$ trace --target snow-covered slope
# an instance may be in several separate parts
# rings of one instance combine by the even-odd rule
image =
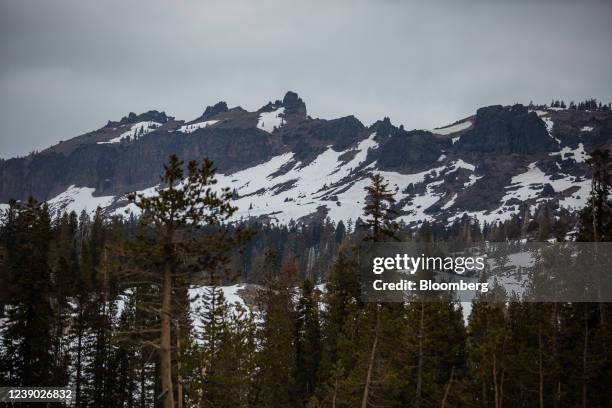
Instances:
[[[328,217],[335,221],[358,218],[363,212],[365,189],[373,172],[382,174],[396,194],[399,219],[407,224],[418,225],[425,221],[451,222],[465,216],[477,218],[481,222],[504,221],[526,207],[533,208],[547,202],[574,212],[586,204],[591,189],[587,161],[593,148],[604,148],[612,143],[609,123],[612,115],[539,108],[530,110],[520,105],[509,107],[494,106],[479,109],[475,115],[431,131],[408,131],[392,125],[388,118],[367,127],[353,117],[331,120],[313,119],[306,115],[305,105],[296,94],[288,93],[282,101],[272,102],[255,112],[248,112],[239,107],[228,109],[224,102],[207,108],[202,116],[189,122],[180,121],[153,110],[141,115],[132,114],[97,131],[75,138],[28,159],[16,159],[9,164],[1,163],[0,201],[5,202],[18,191],[22,200],[30,193],[40,197],[51,197],[48,201],[53,211],[94,211],[99,205],[107,214],[122,215],[138,211],[125,200],[125,191],[136,191],[153,194],[163,163],[169,154],[178,153],[183,159],[211,157],[218,168],[218,188],[227,187],[234,191],[235,220],[254,217],[278,223]]]
[[[111,139],[107,141],[98,142],[98,144],[110,144],[119,143],[123,141],[127,142],[135,140],[145,135],[162,126],[162,124],[157,122],[151,121],[145,121],[136,123],[130,126],[129,130],[122,133],[118,136]]]

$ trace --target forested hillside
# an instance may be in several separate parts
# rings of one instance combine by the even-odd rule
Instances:
[[[210,161],[184,163],[174,156],[166,163],[160,186],[151,194],[130,194],[129,201],[141,210],[141,217],[110,217],[99,209],[92,218],[86,213],[51,213],[47,205],[32,199],[22,203],[12,202],[3,215],[0,237],[0,381],[1,385],[70,386],[75,389],[75,405],[82,407],[410,407],[609,407],[612,400],[612,358],[609,304],[573,303],[494,303],[481,299],[468,306],[441,297],[437,302],[416,301],[406,304],[362,303],[356,251],[364,241],[446,241],[565,240],[570,226],[578,222],[577,240],[611,241],[610,160],[608,152],[593,152],[590,162],[594,181],[590,204],[578,214],[563,212],[556,217],[545,201],[534,210],[526,205],[506,222],[481,224],[466,216],[451,224],[426,222],[416,230],[397,222],[396,194],[382,175],[374,175],[366,187],[363,210],[359,219],[336,223],[329,219],[277,225],[251,220],[228,224],[234,212],[231,189],[214,190],[215,170]],[[225,298],[223,285],[242,283],[241,300]]]

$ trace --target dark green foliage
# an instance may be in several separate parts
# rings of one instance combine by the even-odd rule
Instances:
[[[195,228],[191,220],[208,216],[194,209],[175,219],[178,232],[169,243],[161,231],[164,203],[152,199],[147,202],[144,226],[137,219],[107,219],[99,209],[94,215],[59,214],[53,220],[45,206],[32,200],[20,206],[14,202],[4,215],[0,233],[0,319],[0,385],[72,385],[80,407],[159,407],[161,390],[158,343],[160,276],[168,250],[173,251],[172,325],[171,350],[175,402],[180,400],[184,407],[238,408],[261,407],[511,407],[608,407],[612,398],[612,341],[609,328],[610,304],[474,302],[466,325],[460,305],[447,300],[401,304],[366,304],[361,301],[357,245],[361,239],[388,240],[401,234],[394,223],[393,196],[383,179],[374,186],[364,219],[353,232],[353,225],[328,221],[282,226],[250,224],[259,233],[240,250],[233,236],[247,225],[211,225]],[[506,223],[482,226],[467,218],[448,226],[424,223],[418,231],[400,231],[423,245],[439,239],[454,244],[492,239],[565,237],[577,220],[552,205],[544,204],[535,210],[525,207]],[[600,185],[595,186],[591,203],[582,214],[579,235],[585,241],[609,241],[609,199],[605,184],[605,155],[593,154],[592,165]],[[238,278],[259,286],[244,286],[241,293],[251,310],[227,302],[219,286]],[[193,192],[165,194],[165,203],[185,204]],[[546,256],[542,261],[562,264],[567,253]],[[190,299],[189,291],[206,283],[199,299]],[[178,161],[171,161],[168,173],[179,180]],[[197,171],[211,171],[206,164]]]
[[[61,362],[53,355],[54,345],[60,339],[53,336],[53,312],[51,291],[52,287],[50,261],[51,225],[47,207],[30,198],[23,208],[14,203],[9,207],[3,240],[8,250],[7,265],[8,282],[11,287],[11,299],[7,308],[2,340],[4,352],[2,362],[6,384],[27,386],[40,385],[52,385],[62,378],[60,370]]]
[[[320,321],[319,310],[319,294],[311,282],[307,277],[302,284],[296,312],[296,375],[297,385],[302,401],[308,401],[316,389],[319,373],[319,368],[322,350]]]
[[[389,190],[389,185],[380,174],[371,175],[371,184],[365,188],[366,194],[364,210],[365,221],[363,223],[362,227],[368,231],[365,239],[374,241],[395,240],[399,240],[397,234],[399,230],[399,225],[394,220],[398,213],[394,210],[395,200],[394,193]]]
[[[276,256],[272,251],[267,251],[265,258],[265,262],[263,271],[264,283],[259,295],[259,303],[262,313],[263,321],[259,330],[261,349],[257,358],[260,371],[256,380],[257,393],[254,402],[255,407],[277,407],[281,408],[297,406],[298,398],[295,392],[296,382],[295,376],[296,370],[296,356],[294,286],[295,288],[297,270],[294,263],[288,262],[279,268]]]

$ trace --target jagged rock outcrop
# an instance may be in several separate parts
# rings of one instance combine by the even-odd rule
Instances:
[[[0,161],[0,204],[32,195],[47,200],[56,209],[93,211],[98,204],[115,214],[121,214],[125,206],[124,193],[157,185],[160,170],[170,154],[177,154],[185,160],[211,158],[219,170],[219,186],[235,190],[235,204],[239,209],[236,217],[254,217],[282,222],[328,217],[335,219],[356,219],[362,212],[364,191],[370,173],[382,172],[396,192],[401,220],[409,224],[435,220],[448,222],[468,215],[489,222],[506,218],[524,207],[551,200],[560,208],[579,209],[587,200],[590,187],[587,159],[593,148],[612,148],[612,113],[497,105],[478,109],[475,115],[438,129],[408,131],[385,118],[367,127],[352,115],[330,120],[310,118],[303,100],[294,92],[287,92],[283,99],[268,103],[253,113],[238,107],[229,108],[224,101],[208,107],[200,117],[188,121],[178,120],[162,112],[150,111],[139,115],[132,113],[97,130],[78,136],[26,157]]]
[[[456,151],[471,157],[477,158],[484,154],[504,155],[511,154],[537,154],[555,149],[556,145],[555,140],[550,137],[544,123],[535,112],[529,112],[527,108],[521,105],[515,105],[508,108],[497,105],[478,109],[473,123],[473,127],[463,134],[456,144]]]

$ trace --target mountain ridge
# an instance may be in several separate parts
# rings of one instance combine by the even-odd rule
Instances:
[[[505,219],[525,206],[532,207],[545,202],[575,211],[585,204],[589,188],[588,151],[612,147],[612,113],[516,105],[509,106],[495,105],[480,108],[472,115],[440,128],[429,130],[406,130],[385,118],[367,126],[352,115],[329,120],[311,118],[307,113],[306,105],[297,93],[289,91],[282,100],[271,102],[252,112],[220,102],[206,108],[201,116],[187,122],[154,110],[139,114],[131,113],[98,129],[57,144],[30,156],[0,161],[0,204],[11,199],[23,200],[29,195],[48,201],[54,210],[68,209],[92,211],[99,204],[110,214],[124,214],[128,208],[124,194],[129,191],[150,189],[158,183],[158,175],[168,155],[175,154],[186,160],[210,157],[220,172],[220,185],[234,189],[239,217],[256,217],[275,222],[326,217],[337,220],[357,217],[363,205],[363,189],[370,173],[381,172],[397,192],[400,219],[408,224],[419,224],[426,220],[448,222],[465,215],[489,222]]]

